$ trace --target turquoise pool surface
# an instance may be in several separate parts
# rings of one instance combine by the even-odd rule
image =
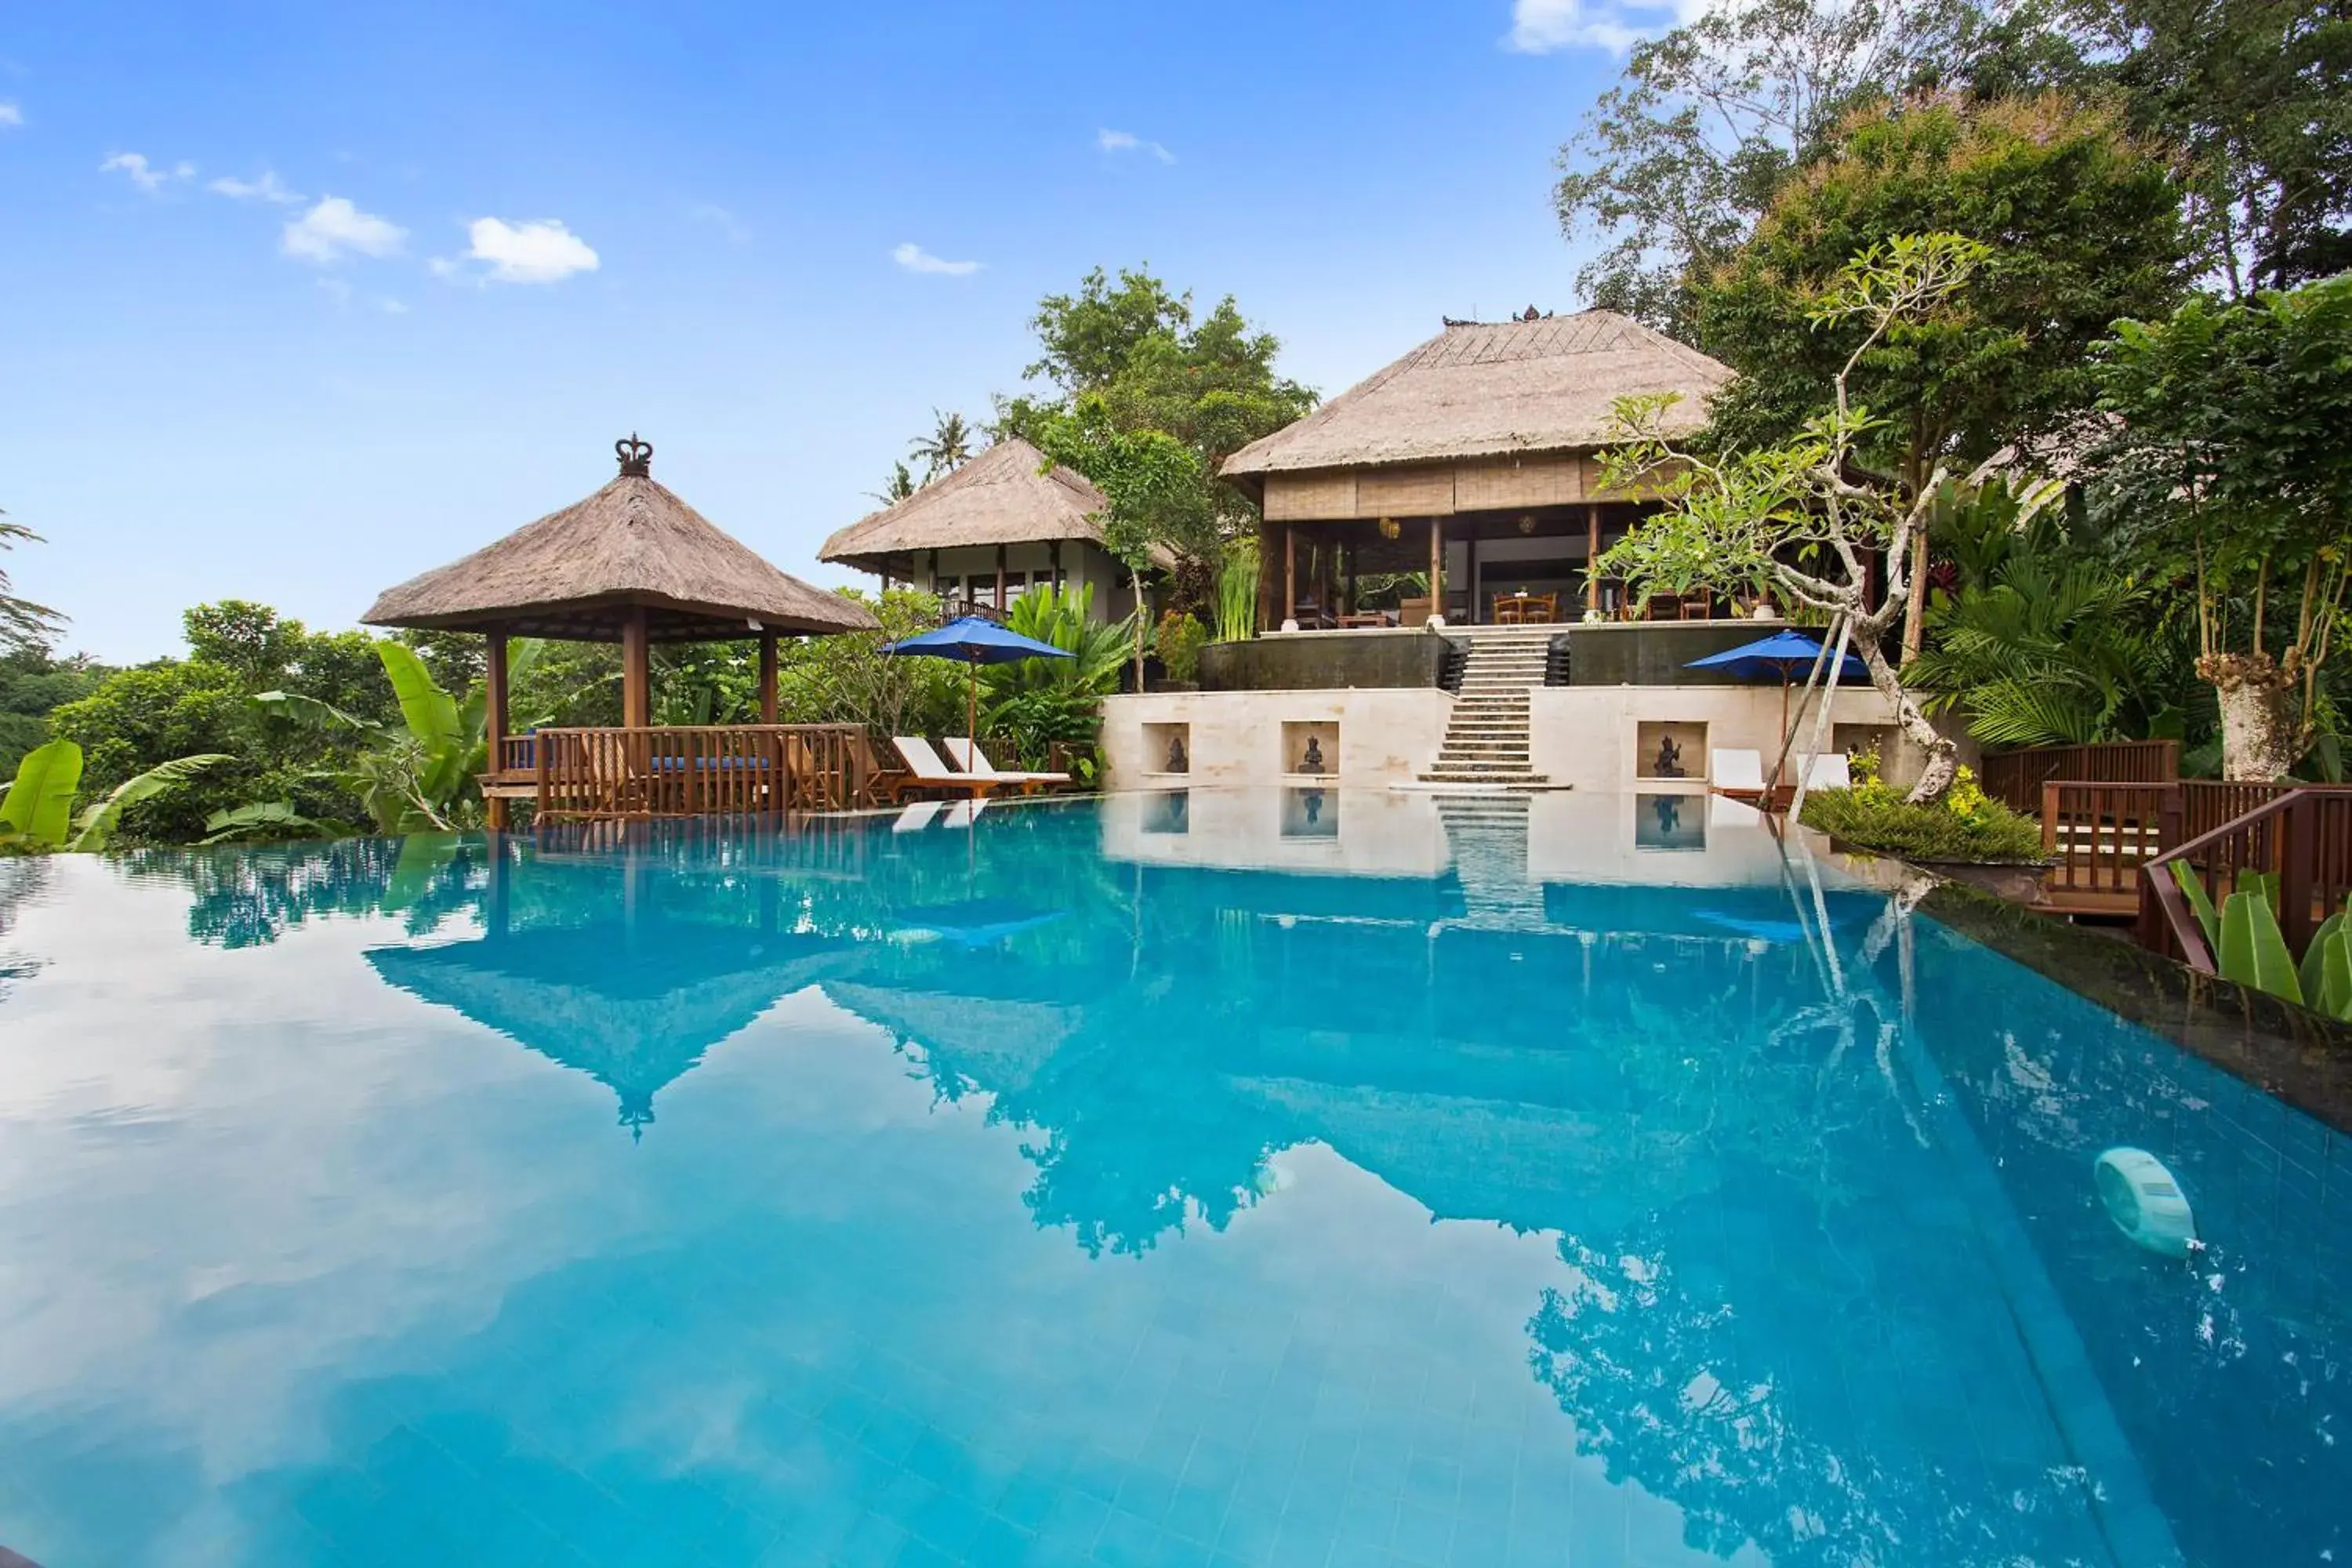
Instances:
[[[2352,1563],[2352,1156],[2342,1135],[1948,928],[1742,811],[1686,797],[1566,795],[1467,804],[1388,794],[1202,792],[837,821],[794,835],[686,825],[0,864],[0,1542],[47,1568],[171,1565],[890,1564],[2208,1565]],[[2147,1150],[2179,1178],[2202,1242],[2185,1260],[2134,1246],[2102,1207],[2093,1162],[2116,1145]]]

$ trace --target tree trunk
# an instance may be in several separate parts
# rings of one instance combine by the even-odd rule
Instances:
[[[2224,778],[2235,781],[2274,782],[2286,777],[2309,745],[2295,694],[2297,677],[2262,649],[2251,652],[2210,655],[2198,660],[2198,675],[2216,688],[2222,727]]]
[[[1895,668],[1887,662],[1880,647],[1880,633],[1867,625],[1856,623],[1853,649],[1863,658],[1874,686],[1894,709],[1897,722],[1906,737],[1924,752],[1927,761],[1920,778],[1906,798],[1908,804],[1922,805],[1938,801],[1949,790],[1957,771],[1956,744],[1935,729],[1914,696],[1904,687]]]

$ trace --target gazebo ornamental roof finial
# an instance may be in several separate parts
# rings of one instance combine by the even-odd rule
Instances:
[[[615,442],[614,448],[619,459],[622,477],[649,477],[653,445],[642,439],[633,431],[630,436]]]

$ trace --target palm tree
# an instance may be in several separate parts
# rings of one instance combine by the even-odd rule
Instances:
[[[63,623],[63,617],[49,608],[11,595],[9,576],[0,569],[0,653],[46,647]],[[0,549],[13,548],[16,540],[37,540],[39,536],[0,515]]]
[[[950,472],[971,456],[971,429],[959,412],[943,413],[934,408],[935,429],[929,437],[919,437],[910,444],[910,456],[925,464],[925,484],[943,472]]]
[[[914,493],[917,489],[907,462],[894,462],[892,474],[882,489],[866,492],[886,507],[906,500]]]

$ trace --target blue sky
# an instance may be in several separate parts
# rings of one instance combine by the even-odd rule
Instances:
[[[230,595],[261,600],[324,627],[352,625],[377,589],[466,552],[604,483],[613,439],[634,429],[656,443],[655,475],[782,567],[824,584],[850,579],[814,560],[823,537],[856,515],[936,405],[980,416],[1032,356],[1026,316],[1092,266],[1141,263],[1208,299],[1228,291],[1286,342],[1285,369],[1330,395],[1433,332],[1442,315],[1571,306],[1574,266],[1548,205],[1553,152],[1620,65],[1610,47],[1665,14],[1550,0],[1357,4],[719,5],[476,4],[15,5],[0,38],[0,508],[47,537],[7,561],[19,590],[71,614],[67,646],[128,661],[176,650],[183,607]]]

